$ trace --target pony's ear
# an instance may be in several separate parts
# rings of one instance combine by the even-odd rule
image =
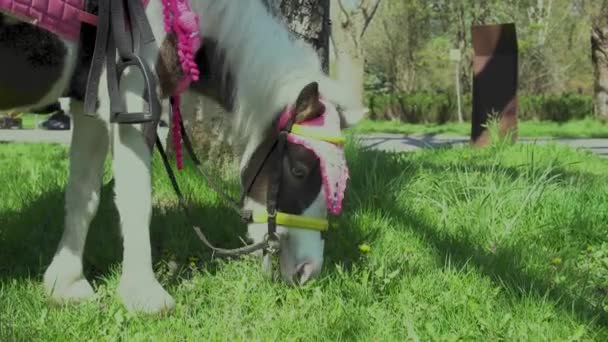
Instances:
[[[312,82],[303,88],[298,97],[296,101],[295,108],[295,115],[294,122],[299,123],[304,122],[318,117],[322,115],[324,111],[324,106],[320,101],[319,86],[317,82]]]
[[[338,111],[340,118],[340,123],[341,129],[349,128],[354,126],[362,120],[369,111],[369,109],[364,107],[364,108],[341,110]]]

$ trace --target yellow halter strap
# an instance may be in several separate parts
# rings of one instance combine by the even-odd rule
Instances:
[[[317,231],[327,231],[329,227],[329,223],[327,219],[290,214],[281,212],[276,212],[276,224],[291,228],[307,229]],[[327,135],[316,133],[313,127],[294,124],[292,124],[291,134],[293,134],[327,142],[338,145],[344,145],[346,140],[344,136],[340,135]],[[255,223],[267,223],[269,215],[266,210],[253,211],[252,222]]]
[[[295,124],[292,127],[291,133],[297,135],[307,137],[314,139],[328,142],[333,144],[340,145],[344,145],[346,140],[344,136],[340,135],[328,135],[320,134],[314,130],[314,127]]]
[[[280,212],[276,212],[276,223],[285,227],[298,228],[320,231],[327,231],[329,226],[328,220],[300,215],[296,215]],[[253,212],[252,223],[267,223],[269,214],[264,210]]]

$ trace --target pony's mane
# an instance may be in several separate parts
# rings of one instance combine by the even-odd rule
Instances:
[[[355,106],[349,97],[336,82],[330,79],[323,73],[318,55],[311,46],[293,37],[283,22],[271,14],[265,4],[260,0],[237,1],[233,0],[193,2],[193,6],[207,19],[201,22],[203,35],[208,35],[217,39],[219,51],[231,51],[224,55],[224,75],[230,72],[234,87],[234,119],[235,141],[245,139],[242,143],[248,145],[260,143],[264,132],[285,106],[293,103],[304,86],[313,81],[319,82],[320,89],[323,95],[331,101],[344,107]],[[221,22],[214,18],[222,18]]]

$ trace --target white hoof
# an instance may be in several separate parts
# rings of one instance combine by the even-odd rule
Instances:
[[[51,264],[45,273],[43,281],[46,294],[55,302],[61,304],[69,302],[81,302],[89,299],[94,296],[94,291],[89,282],[85,279],[79,266],[74,265],[66,260],[62,260],[57,257]]]
[[[153,314],[160,313],[172,310],[175,306],[175,301],[163,288],[156,279],[126,279],[122,278],[118,288],[118,293],[126,308],[131,312],[141,312],[149,314]]]

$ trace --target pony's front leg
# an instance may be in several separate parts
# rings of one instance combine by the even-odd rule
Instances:
[[[131,311],[140,311],[148,313],[154,313],[163,311],[173,308],[175,303],[172,297],[164,290],[155,277],[152,266],[150,235],[149,229],[152,207],[151,194],[151,152],[140,130],[133,125],[118,124],[114,137],[114,160],[113,167],[115,182],[116,205],[120,214],[123,239],[123,265],[121,278],[118,290],[124,304]],[[127,102],[142,101],[139,97],[127,94]]]
[[[44,274],[44,284],[46,292],[55,302],[80,301],[92,296],[94,291],[83,275],[83,252],[89,225],[98,208],[103,170],[103,164],[108,151],[109,137],[107,124],[100,120],[85,116],[82,103],[72,101],[70,111],[73,116],[73,134],[70,151],[70,161],[69,178],[65,195],[65,208],[66,212],[64,233],[52,262]]]

